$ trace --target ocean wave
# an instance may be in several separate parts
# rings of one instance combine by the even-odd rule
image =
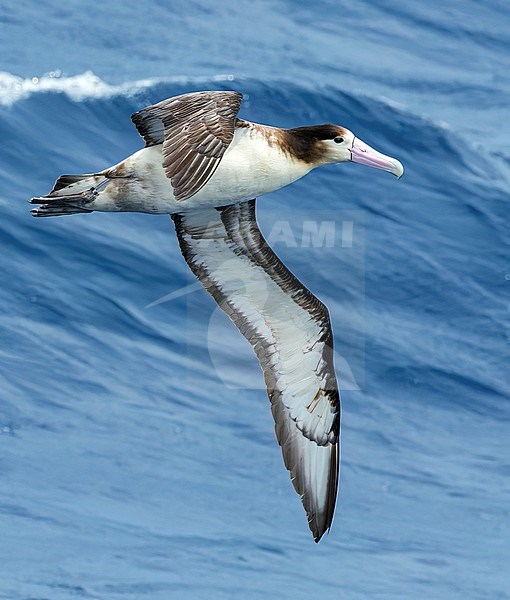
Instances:
[[[25,78],[0,70],[0,105],[10,106],[16,102],[27,98],[34,94],[51,92],[66,94],[71,100],[79,102],[88,99],[105,99],[120,95],[129,96],[139,93],[146,89],[162,83],[186,84],[195,83],[234,81],[234,76],[230,74],[220,74],[205,78],[184,76],[178,76],[163,78],[153,78],[112,85],[103,80],[92,71],[88,71],[74,76],[64,76],[60,71],[56,70],[39,77]]]
[[[38,77],[24,78],[5,71],[0,71],[0,105],[11,106],[18,101],[25,100],[35,94],[48,93],[64,94],[75,103],[93,99],[108,99],[117,96],[132,97],[159,87],[168,86],[198,86],[236,82],[233,86],[254,85],[257,81],[244,77],[237,77],[231,73],[225,73],[202,77],[182,75],[144,79],[124,82],[119,84],[110,84],[90,70],[74,76],[64,76],[60,70],[55,70]],[[425,114],[421,114],[411,110],[408,106],[385,95],[374,95],[358,87],[346,90],[329,85],[318,88],[303,82],[298,86],[294,80],[276,77],[257,84],[264,86],[265,93],[271,87],[284,91],[286,89],[308,92],[319,91],[321,95],[332,96],[341,93],[348,97],[363,99],[386,106],[397,112],[419,118],[424,122],[438,128],[449,129],[448,123],[428,118]],[[250,96],[245,94],[245,104],[250,101]]]

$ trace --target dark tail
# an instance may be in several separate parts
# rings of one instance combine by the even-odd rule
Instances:
[[[58,216],[93,212],[91,204],[97,196],[99,192],[109,181],[103,174],[82,174],[80,175],[63,175],[59,177],[50,193],[44,196],[32,198],[28,203],[40,205],[30,211],[34,217],[39,217]]]

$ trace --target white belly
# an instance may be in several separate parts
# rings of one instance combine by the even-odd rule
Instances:
[[[114,180],[101,192],[91,208],[101,211],[123,211],[157,213],[171,213],[206,206],[220,206],[257,197],[285,186],[303,176],[311,170],[310,166],[302,161],[292,160],[280,150],[278,145],[267,141],[265,136],[255,128],[248,127],[236,129],[233,140],[212,177],[202,189],[189,199],[177,202],[174,198],[171,183],[164,171],[162,164],[162,145],[142,149],[129,157],[121,165],[124,171],[130,174],[130,178]]]

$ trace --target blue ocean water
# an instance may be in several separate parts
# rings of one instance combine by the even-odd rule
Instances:
[[[508,109],[510,42],[510,7],[502,1],[425,3],[386,0],[376,3],[276,1],[205,2],[111,2],[92,8],[87,2],[24,1],[0,9],[0,235],[2,241],[0,303],[0,599],[23,599],[314,598],[510,598],[509,296],[510,280],[508,191],[510,176]],[[115,163],[142,146],[128,115],[170,95],[201,89],[236,89],[246,94],[241,116],[257,122],[294,126],[331,121],[352,129],[363,140],[402,161],[407,169],[402,181],[356,165],[331,165],[259,201],[260,224],[267,235],[277,223],[289,222],[297,240],[302,223],[313,218],[354,223],[356,251],[275,244],[280,257],[331,308],[336,346],[358,386],[343,382],[343,426],[341,485],[333,531],[315,546],[276,445],[268,403],[247,344],[214,310],[212,299],[198,289],[180,254],[169,217],[97,214],[41,220],[31,218],[26,199],[47,192],[59,173],[91,172]],[[175,291],[175,299],[147,307]],[[244,387],[231,383],[241,371]]]

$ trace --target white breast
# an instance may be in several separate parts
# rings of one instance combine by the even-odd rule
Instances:
[[[253,127],[237,128],[234,134],[234,139],[225,154],[217,170],[205,187],[189,200],[198,202],[222,199],[228,202],[245,200],[257,197],[285,186],[302,177],[311,170],[311,166],[302,161],[294,160],[287,154],[283,152],[275,137],[268,137],[257,128]]]

